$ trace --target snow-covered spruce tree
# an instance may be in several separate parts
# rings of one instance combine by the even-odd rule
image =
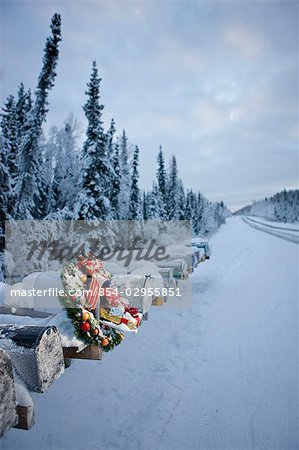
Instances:
[[[50,160],[46,152],[46,139],[42,130],[40,134],[37,145],[38,149],[37,156],[37,162],[36,166],[38,169],[36,176],[36,183],[37,193],[34,197],[35,206],[34,211],[34,218],[38,219],[42,219],[48,214],[49,210],[49,199],[51,182],[53,170]]]
[[[17,196],[17,188],[19,176],[20,156],[20,151],[19,151],[24,135],[28,129],[28,113],[31,107],[30,91],[25,92],[24,86],[21,82],[18,92],[17,102],[12,95],[8,97],[2,109],[1,118],[2,146],[6,155],[7,171],[10,181],[11,193],[10,195],[9,210],[10,215],[13,216],[15,211],[15,204]]]
[[[109,160],[112,167],[110,186],[109,194],[108,196],[110,201],[111,209],[111,218],[118,219],[119,217],[118,205],[120,188],[120,164],[119,147],[118,143],[114,143],[114,136],[116,131],[115,122],[112,117],[110,124],[110,126],[106,134],[106,148],[107,156]]]
[[[192,221],[193,231],[194,235],[198,235],[198,234],[200,230],[198,216],[198,210],[197,197],[196,193],[194,193],[191,189],[192,195]]]
[[[8,155],[7,148],[4,141],[3,135],[0,136],[0,190],[0,240],[2,235],[3,238],[4,232],[4,222],[10,218],[12,209],[13,193],[11,185],[11,180],[8,168]],[[0,252],[4,250],[4,248],[0,248]]]
[[[116,131],[114,119],[112,117],[110,124],[110,126],[106,134],[106,138],[107,152],[108,157],[112,160],[114,147],[113,144],[114,135]]]
[[[169,220],[177,220],[179,217],[179,184],[178,177],[177,164],[175,156],[173,156],[170,163],[170,167],[168,180],[167,193],[167,215]]]
[[[198,221],[198,232],[202,232],[201,231],[203,227],[204,213],[204,198],[200,192],[198,192],[197,197],[197,203]]]
[[[1,116],[0,157],[0,280],[3,281],[3,263],[4,265],[3,253],[5,244],[4,235],[4,222],[14,216],[16,199],[16,189],[19,173],[18,163],[20,138],[22,129],[22,123],[19,116],[20,106],[19,102],[22,91],[21,84],[18,95],[18,100],[16,103],[13,96],[9,96],[2,110]]]
[[[207,199],[203,198],[203,215],[201,223],[201,233],[204,234],[208,234],[213,228],[213,214],[214,212],[212,203],[208,202]]]
[[[156,220],[160,220],[163,215],[164,211],[164,203],[159,189],[157,184],[154,181],[152,190],[149,195],[148,208],[148,219]]]
[[[12,190],[13,190],[16,184],[18,175],[18,122],[17,117],[16,104],[14,96],[10,95],[7,99],[2,109],[1,118],[1,122],[2,142],[3,150],[6,155],[6,160],[8,173],[10,178],[10,182]],[[12,191],[12,197],[14,194]]]
[[[121,176],[120,181],[119,204],[118,206],[119,214],[119,218],[123,220],[127,220],[129,213],[129,201],[130,191],[128,188],[130,185],[130,173],[128,161],[128,140],[124,129],[122,135],[119,141],[120,147],[120,172]]]
[[[21,83],[18,90],[18,95],[16,105],[16,116],[18,128],[17,130],[18,144],[21,145],[24,137],[28,131],[30,126],[29,121],[29,113],[32,107],[31,90],[30,92],[30,88],[27,92],[24,87],[23,83]]]
[[[187,190],[186,200],[185,217],[186,220],[192,220],[193,213],[192,208],[193,205],[192,192],[191,190]]]
[[[149,209],[150,195],[144,191],[143,190],[142,203],[142,212],[143,220],[147,220],[150,218],[149,215]]]
[[[62,166],[64,165],[65,171],[62,177],[60,190],[62,195],[61,207],[66,207],[72,209],[78,188],[78,182],[80,171],[78,141],[80,134],[79,123],[71,114],[67,119],[63,130],[61,130],[62,134],[62,145],[64,149],[64,156],[60,155],[60,159],[56,156],[56,164]],[[62,161],[68,160],[67,167]]]
[[[44,183],[48,182],[48,195],[45,206],[45,209],[49,215],[55,210],[55,201],[53,192],[53,188],[54,174],[56,174],[56,164],[55,157],[57,153],[58,137],[59,130],[56,126],[52,126],[49,132],[49,136],[42,149],[43,159],[43,165],[40,171],[40,179],[42,178]]]
[[[285,188],[283,191],[276,194],[270,198],[271,203],[273,203],[274,207],[274,218],[279,221],[286,222],[290,222],[290,223],[299,221],[299,190],[291,190],[287,192]]]
[[[10,219],[11,215],[12,205],[13,193],[10,181],[10,176],[8,170],[8,161],[7,148],[4,144],[4,140],[3,135],[0,135],[0,282],[4,281],[4,260],[5,238],[4,234],[5,226],[5,220]]]
[[[32,102],[31,93],[30,89],[26,91],[23,83],[20,83],[16,104],[16,110],[17,132],[17,140],[18,152],[16,156],[16,164],[18,167],[17,174],[20,175],[21,157],[21,151],[25,136],[26,136],[29,131],[30,125],[30,113],[32,106]],[[19,181],[15,184],[19,185]]]
[[[160,191],[163,200],[166,208],[167,196],[167,176],[165,168],[164,156],[163,153],[162,147],[160,144],[159,151],[157,158],[158,166],[157,173],[158,187]]]
[[[3,141],[3,145],[6,147],[7,157],[7,168],[10,179],[11,192],[10,201],[10,215],[13,217],[15,213],[15,206],[17,199],[20,174],[20,167],[21,163],[20,158],[20,149],[23,139],[29,128],[28,121],[28,115],[32,104],[30,90],[26,92],[23,83],[21,83],[18,90],[17,100],[15,101],[13,96],[9,96],[5,105],[2,109],[1,120],[1,125]]]
[[[58,58],[58,47],[61,40],[61,18],[59,14],[54,14],[52,18],[50,27],[52,32],[52,36],[48,37],[45,45],[42,70],[39,76],[37,87],[35,93],[35,101],[30,113],[28,133],[26,133],[20,146],[21,165],[20,170],[21,176],[16,211],[16,217],[22,219],[35,217],[40,208],[40,196],[37,183],[39,169],[38,164],[40,161],[40,154],[39,141],[42,130],[42,125],[46,117],[47,111],[49,90],[54,86],[54,82],[56,75],[56,69]]]
[[[162,199],[163,207],[164,208],[160,208],[160,216],[161,220],[166,220],[167,218],[167,176],[165,168],[164,157],[162,147],[160,144],[157,160],[158,165],[157,172],[157,186],[160,193],[160,198]]]
[[[111,209],[112,218],[116,220],[120,218],[119,211],[119,205],[120,183],[121,176],[120,171],[120,163],[119,146],[120,145],[116,144],[114,150],[112,158],[112,164],[114,172],[114,174],[111,185],[111,193],[110,197]]]
[[[32,104],[31,94],[30,90],[26,91],[23,82],[21,82],[18,88],[18,92],[17,94],[18,96],[16,104],[17,118],[18,122],[20,126],[21,127],[25,125],[27,121],[27,114],[31,108]]]
[[[79,154],[77,146],[78,133],[78,123],[71,114],[66,120],[63,127],[59,129],[55,127],[52,129],[49,143],[47,147],[46,161],[52,161],[53,175],[50,190],[51,206],[48,212],[57,212],[65,208],[72,209],[77,193],[77,186],[79,175]]]
[[[94,61],[92,67],[92,71],[90,80],[87,84],[87,88],[86,94],[88,98],[86,103],[83,108],[88,122],[87,133],[87,138],[83,146],[82,165],[82,178],[80,184],[80,191],[77,197],[74,208],[75,215],[79,219],[97,219],[106,220],[111,218],[111,207],[109,197],[113,175],[113,169],[106,152],[106,135],[103,128],[102,115],[102,111],[104,107],[100,102],[100,86],[101,78],[99,78],[96,62]]]
[[[138,169],[139,163],[139,150],[137,145],[134,150],[133,159],[133,165],[132,172],[130,190],[129,209],[129,213],[128,220],[142,220],[142,213],[141,200],[140,193],[138,185],[139,175]]]
[[[185,218],[187,220],[191,220],[192,222],[193,234],[197,235],[199,230],[198,223],[198,215],[197,198],[196,194],[194,194],[192,190],[192,189],[187,191],[186,201]]]
[[[183,184],[182,180],[179,180],[179,220],[184,220],[186,219],[185,214],[186,202],[186,198]]]
[[[217,228],[223,224],[225,220],[224,217],[224,212],[223,203],[221,206],[221,202],[216,202],[215,207],[214,217],[215,223],[217,227]]]
[[[203,217],[201,222],[200,231],[201,233],[206,234],[214,232],[218,229],[220,225],[224,223],[225,219],[225,212],[227,211],[225,207],[222,207],[220,203],[216,203],[208,202],[205,198],[203,203],[204,209]]]

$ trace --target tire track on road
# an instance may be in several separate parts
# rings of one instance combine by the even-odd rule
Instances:
[[[252,220],[246,217],[242,217],[242,220],[249,226],[255,229],[266,233],[293,243],[299,244],[299,236],[293,235],[287,232],[282,231],[282,232],[275,231],[271,229],[267,229],[268,226],[261,223],[250,221]],[[293,230],[296,231],[298,230]]]

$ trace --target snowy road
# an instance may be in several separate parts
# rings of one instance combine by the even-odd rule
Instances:
[[[253,228],[264,232],[280,238],[285,240],[299,244],[299,228],[293,224],[287,226],[284,224],[274,225],[264,220],[259,220],[255,218],[247,217],[242,217],[243,221]]]
[[[76,362],[47,393],[35,396],[37,408],[36,425],[29,433],[12,429],[0,443],[0,448],[29,450],[42,449],[73,450],[98,449],[102,450],[123,449],[158,450],[221,449],[231,450],[256,449],[279,450],[298,449],[298,338],[298,291],[296,278],[298,269],[298,246],[250,228],[238,217],[229,220],[212,239],[213,251],[212,258],[197,268],[193,276],[193,309],[152,308],[148,322],[144,323],[138,336],[128,336],[122,346],[104,357],[102,362]]]

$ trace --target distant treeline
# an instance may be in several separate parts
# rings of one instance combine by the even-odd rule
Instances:
[[[252,204],[245,207],[239,210],[234,213],[236,215],[250,215],[268,218],[274,220],[282,222],[299,222],[299,190],[288,190],[290,191],[284,190],[276,194],[271,197],[267,197],[263,200],[257,201]]]

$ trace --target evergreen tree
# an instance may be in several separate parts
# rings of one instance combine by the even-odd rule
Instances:
[[[188,220],[192,220],[193,214],[193,204],[192,191],[188,190],[187,192],[186,199],[185,219]]]
[[[107,154],[110,160],[112,160],[113,154],[113,140],[115,132],[116,132],[115,123],[114,119],[112,118],[110,123],[110,127],[106,134],[107,150]]]
[[[102,111],[104,107],[100,102],[100,84],[101,80],[98,75],[98,68],[94,60],[90,81],[87,85],[88,88],[86,94],[88,97],[87,101],[83,108],[88,122],[87,133],[87,138],[84,144],[83,151],[83,178],[81,184],[81,190],[78,195],[75,207],[75,213],[79,219],[109,219],[111,216],[111,210],[109,197],[111,186],[112,173],[113,169],[107,156],[106,149],[106,136],[104,132],[102,118]]]
[[[78,127],[77,121],[70,115],[66,120],[64,126],[59,129],[52,127],[49,141],[46,146],[44,161],[45,168],[44,179],[49,181],[49,188],[48,201],[49,205],[48,210],[49,213],[56,212],[65,208],[72,209],[75,198],[77,194],[77,187],[79,175],[79,154],[77,149]]]
[[[17,140],[19,149],[18,153],[17,162],[18,166],[20,163],[20,150],[22,146],[25,137],[29,130],[30,126],[30,112],[32,108],[32,101],[30,88],[27,92],[25,89],[23,83],[21,83],[18,90],[18,95],[16,105],[17,134]]]
[[[12,187],[15,183],[17,178],[18,172],[17,161],[18,141],[17,143],[18,125],[16,107],[14,96],[10,95],[7,99],[2,109],[1,118],[1,126],[3,141],[2,145],[6,146],[7,164],[8,171],[11,177]]]
[[[148,220],[149,219],[157,219],[161,220],[162,215],[163,217],[164,209],[164,203],[159,189],[156,183],[154,181],[152,190],[149,197]]]
[[[18,173],[17,156],[18,152],[17,141],[17,131],[16,106],[14,97],[11,94],[7,99],[2,109],[1,118],[1,130],[0,169],[0,190],[1,188],[0,199],[1,203],[0,210],[0,226],[4,232],[4,221],[12,216],[15,198],[15,187],[17,180]]]
[[[8,210],[10,215],[14,217],[15,209],[15,205],[17,197],[17,189],[20,172],[20,148],[24,134],[28,129],[28,113],[31,107],[31,102],[30,91],[25,92],[24,86],[21,82],[18,92],[18,98],[16,102],[12,95],[9,96],[2,109],[1,118],[2,144],[3,150],[6,154],[7,173],[10,180],[10,198]]]
[[[12,216],[15,212],[15,206],[18,198],[22,176],[22,172],[20,171],[20,167],[22,167],[22,157],[21,151],[24,139],[29,130],[30,126],[30,112],[32,105],[31,92],[30,90],[26,91],[25,90],[23,83],[21,83],[18,90],[18,95],[16,103],[15,112],[16,136],[16,152],[10,152],[10,169],[11,183],[13,191],[12,202]]]
[[[10,175],[8,169],[8,159],[7,148],[4,142],[3,136],[0,136],[0,145],[1,143],[0,152],[0,239],[2,243],[0,247],[0,252],[4,250],[4,243],[2,241],[4,234],[4,222],[10,218],[12,207],[12,189],[10,181]]]
[[[179,187],[178,178],[177,163],[174,155],[171,160],[167,193],[167,211],[169,220],[177,220],[179,217]]]
[[[121,177],[120,170],[120,166],[119,145],[117,144],[116,143],[112,159],[112,164],[114,172],[114,176],[112,181],[111,196],[110,203],[111,201],[111,212],[112,216],[115,220],[120,218],[119,209],[119,205],[120,183]]]
[[[56,75],[56,69],[58,58],[58,46],[61,39],[61,19],[59,14],[55,14],[52,18],[51,25],[52,35],[48,37],[45,45],[42,70],[39,77],[35,94],[36,96],[34,104],[31,110],[28,125],[28,131],[25,135],[20,147],[21,155],[21,177],[18,195],[17,212],[17,217],[22,219],[35,217],[40,207],[40,194],[37,190],[37,183],[38,165],[41,159],[39,152],[39,141],[42,130],[42,125],[46,117],[48,102],[49,89],[53,88]]]
[[[143,218],[144,220],[148,220],[150,218],[149,215],[149,203],[150,197],[149,199],[149,194],[144,191],[143,192],[142,204]]]
[[[52,174],[53,170],[51,163],[46,152],[46,142],[45,137],[43,132],[41,132],[37,142],[38,149],[36,167],[38,168],[38,172],[36,178],[36,186],[37,192],[34,198],[35,205],[34,210],[34,218],[38,219],[42,219],[48,214],[49,210],[49,198],[51,182]]]
[[[76,119],[71,114],[66,121],[64,127],[61,131],[61,136],[63,152],[60,153],[60,158],[56,157],[56,165],[64,168],[61,178],[60,186],[60,209],[67,207],[72,210],[78,187],[78,180],[80,172],[79,157],[79,152],[77,146],[77,142],[79,135],[79,125]],[[68,164],[64,163],[68,160]]]
[[[166,207],[167,197],[167,177],[165,167],[163,152],[162,147],[160,145],[157,159],[158,165],[157,173],[158,187],[165,205]]]
[[[120,181],[119,204],[119,218],[123,220],[127,220],[129,213],[129,201],[130,191],[128,188],[130,185],[130,173],[128,161],[128,140],[124,129],[120,141],[120,172],[121,176]]]
[[[183,180],[179,180],[179,216],[179,220],[185,220],[186,218],[185,216],[186,200],[184,188],[182,181]]]
[[[198,220],[197,218],[198,226],[198,232],[200,232],[203,225],[204,213],[204,199],[200,192],[198,192],[197,197],[197,208]]]
[[[57,202],[56,191],[54,194],[54,187],[55,183],[54,179],[57,180],[60,174],[61,166],[57,164],[56,159],[58,151],[58,140],[59,130],[56,126],[52,126],[49,132],[49,137],[46,143],[44,144],[42,152],[43,154],[43,164],[41,170],[41,174],[40,178],[43,179],[43,183],[48,182],[48,197],[46,200],[45,211],[48,211],[44,214],[50,214],[56,210],[56,200]]]
[[[4,280],[4,259],[5,239],[4,234],[5,224],[5,220],[9,220],[10,216],[9,212],[11,203],[11,195],[12,191],[10,183],[10,179],[7,167],[7,160],[6,149],[3,142],[3,138],[0,134],[0,281],[3,282]]]
[[[163,208],[161,208],[160,214],[160,218],[164,221],[167,217],[167,177],[165,168],[164,159],[162,148],[160,144],[159,151],[157,158],[158,165],[157,172],[157,179],[158,183],[157,185],[163,204]]]
[[[270,199],[274,206],[274,218],[279,221],[284,222],[290,222],[290,223],[299,221],[299,190],[293,190],[287,192],[285,188],[283,191],[276,194],[272,197]]]
[[[214,220],[217,227],[218,228],[223,222],[223,208],[222,208],[220,203],[218,202],[217,201],[215,205],[214,216]]]
[[[197,236],[200,230],[200,229],[198,217],[198,207],[197,200],[197,196],[191,189],[192,195],[192,217],[193,233]]]
[[[133,166],[132,173],[130,190],[129,213],[129,220],[141,220],[142,216],[140,194],[138,185],[139,175],[138,171],[139,159],[139,150],[136,145],[133,157]]]
[[[110,126],[106,134],[106,148],[107,156],[110,162],[112,168],[110,184],[110,187],[108,195],[111,207],[111,214],[112,218],[117,219],[119,214],[118,213],[118,200],[120,179],[119,160],[119,148],[118,148],[116,157],[114,157],[114,149],[117,144],[114,144],[113,140],[116,131],[114,119],[112,117],[110,124]],[[115,169],[117,172],[116,174]]]
[[[18,90],[18,96],[16,106],[16,116],[18,128],[17,132],[18,138],[18,143],[21,144],[22,140],[29,129],[29,113],[32,107],[31,90],[25,91],[23,83],[21,83]]]

